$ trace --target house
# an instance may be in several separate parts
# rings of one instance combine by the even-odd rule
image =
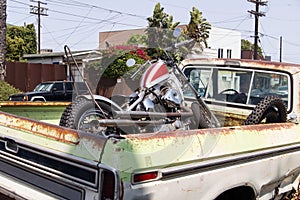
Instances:
[[[70,72],[72,69],[73,77],[76,81],[82,81],[82,80],[81,76],[76,68],[76,64],[77,64],[81,72],[85,67],[86,62],[87,62],[92,59],[98,59],[101,57],[101,53],[99,51],[95,50],[87,50],[85,51],[80,51],[72,52],[72,56],[68,58],[66,57],[64,52],[53,52],[38,54],[26,54],[22,57],[29,63],[33,63],[52,64],[60,64],[65,66],[67,75],[66,80],[71,80],[72,78]],[[71,65],[71,66],[66,65],[69,58]]]
[[[62,64],[64,61],[64,52],[46,52],[48,53],[34,54],[27,54],[23,55],[23,59],[30,63],[35,63],[52,64]]]
[[[208,48],[203,49],[202,53],[197,53],[189,56],[196,57],[203,57],[226,58],[241,58],[241,33],[238,31],[216,27],[212,27],[210,31],[210,36],[207,41],[208,43]],[[100,32],[99,35],[99,49],[105,49],[110,46],[124,44],[134,35],[141,34],[139,35],[145,34],[145,29],[131,29],[129,30],[112,31]],[[200,49],[196,50],[195,52],[200,52]]]

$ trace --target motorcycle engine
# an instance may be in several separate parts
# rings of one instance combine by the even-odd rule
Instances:
[[[182,108],[183,98],[180,92],[176,89],[170,87],[170,85],[158,85],[152,88],[151,92],[146,95],[141,102],[136,105],[134,109],[136,111],[155,112],[159,113],[172,112],[178,112]],[[168,117],[161,119],[156,117],[150,118],[139,119],[141,120],[160,121],[165,121],[165,124],[158,125],[152,126],[151,125],[147,126],[139,127],[139,132],[154,132],[169,131],[173,131],[179,129],[187,129],[187,124],[190,124],[186,120],[182,121],[182,119],[177,117]],[[130,97],[129,105],[134,104],[139,98],[138,93],[133,93]]]

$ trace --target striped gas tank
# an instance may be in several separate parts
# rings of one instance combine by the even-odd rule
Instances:
[[[169,71],[167,65],[162,61],[160,60],[150,66],[144,73],[141,79],[140,84],[141,88],[149,88],[169,78]]]

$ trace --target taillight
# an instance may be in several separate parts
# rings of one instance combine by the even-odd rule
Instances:
[[[101,193],[101,199],[114,199],[115,191],[115,178],[114,174],[110,171],[104,170],[101,174],[101,180],[102,184]]]
[[[158,171],[152,171],[154,172],[150,172],[135,174],[133,176],[133,183],[147,182],[148,181],[154,180],[158,178]]]

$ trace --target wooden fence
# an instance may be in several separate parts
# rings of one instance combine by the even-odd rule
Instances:
[[[5,81],[24,92],[32,91],[38,83],[46,81],[63,80],[67,80],[67,76],[66,69],[65,65],[53,64],[28,63],[20,62],[7,62],[6,65],[6,76]]]

